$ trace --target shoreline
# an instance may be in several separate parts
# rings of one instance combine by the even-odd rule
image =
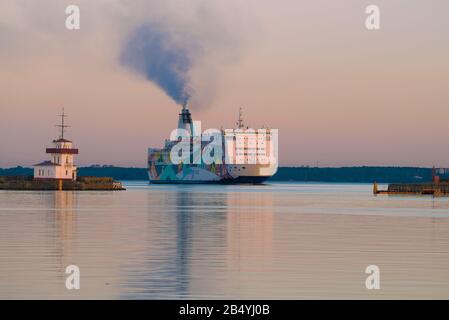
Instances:
[[[367,166],[337,167],[309,167],[305,166],[289,167],[281,166],[275,175],[268,180],[274,182],[312,182],[335,183],[372,183],[376,182],[381,183],[420,183],[432,180],[432,168],[421,167]],[[96,165],[94,166],[82,167],[78,168],[78,175],[81,177],[85,176],[96,177],[111,177],[115,180],[121,181],[125,180],[148,181],[148,168],[126,167],[119,167],[107,165],[100,166]],[[0,176],[23,176],[32,175],[32,168],[18,167],[4,169],[0,168]]]

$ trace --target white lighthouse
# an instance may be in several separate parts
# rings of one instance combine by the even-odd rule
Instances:
[[[34,165],[34,179],[39,180],[39,179],[46,180],[76,180],[77,176],[77,168],[74,164],[74,155],[78,153],[78,149],[72,147],[72,141],[65,139],[64,134],[65,128],[70,127],[65,124],[65,116],[64,109],[61,115],[61,124],[57,125],[61,131],[60,137],[52,142],[52,147],[46,149],[46,153],[51,155],[51,160]]]

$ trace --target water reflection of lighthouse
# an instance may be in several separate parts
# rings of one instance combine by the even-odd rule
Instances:
[[[53,193],[52,199],[53,198],[55,214],[56,232],[59,245],[56,249],[58,252],[60,266],[59,271],[61,275],[65,275],[65,267],[73,263],[73,243],[76,232],[75,229],[75,215],[74,210],[76,203],[75,193],[71,191],[59,191]]]

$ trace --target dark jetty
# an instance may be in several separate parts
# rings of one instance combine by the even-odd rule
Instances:
[[[0,190],[60,190],[60,185],[58,180],[36,180],[31,176],[0,176]],[[76,181],[66,180],[62,180],[62,190],[69,190],[92,191],[96,190],[103,191],[125,190],[120,182],[114,181],[113,178],[107,177],[79,177]]]
[[[389,184],[387,190],[378,190],[377,184],[375,182],[373,191],[375,195],[376,194],[403,195],[421,195],[444,196],[449,196],[449,182],[445,182],[433,183],[413,183]]]

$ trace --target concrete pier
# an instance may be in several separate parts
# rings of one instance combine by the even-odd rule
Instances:
[[[375,194],[408,195],[422,195],[445,196],[449,196],[449,182],[441,182],[439,183],[417,183],[413,184],[409,183],[405,183],[389,184],[387,190],[379,190],[377,184],[378,183],[374,183],[373,189],[373,193]]]

